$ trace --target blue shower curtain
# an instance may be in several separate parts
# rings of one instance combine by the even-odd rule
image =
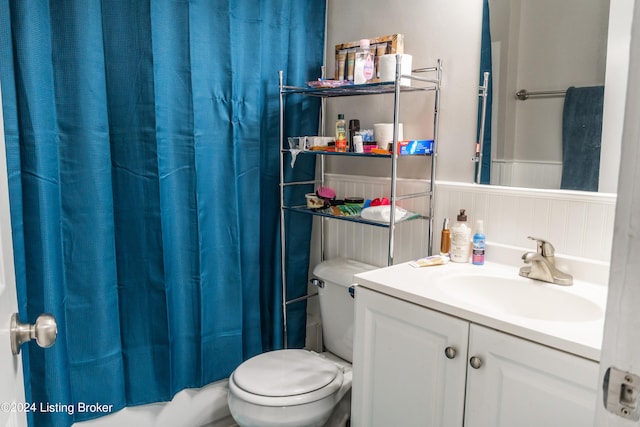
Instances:
[[[279,195],[278,70],[283,69],[287,81],[298,83],[318,77],[323,55],[325,2],[290,0],[128,0],[0,0],[0,64],[20,319],[32,322],[42,311],[55,315],[59,328],[57,344],[46,350],[29,343],[23,350],[28,401],[67,404],[100,402],[117,410],[125,406],[168,400],[181,389],[201,386],[227,376],[244,358],[282,346],[279,243]],[[299,234],[290,240],[289,294],[296,297],[306,292],[310,219],[290,218]],[[291,103],[288,134],[315,134],[318,123],[318,101],[302,99]],[[63,426],[102,414],[68,411],[38,412],[29,414],[30,426]],[[301,347],[304,341],[305,304],[298,304],[289,314],[290,345]],[[305,179],[313,175],[313,160],[299,159],[295,169]]]

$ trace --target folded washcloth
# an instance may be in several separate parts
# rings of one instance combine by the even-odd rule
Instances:
[[[381,206],[372,206],[362,209],[360,214],[362,218],[367,220],[385,223],[390,223],[391,206],[387,205]],[[394,222],[396,222],[416,216],[418,215],[404,209],[400,207],[395,207],[395,213]]]

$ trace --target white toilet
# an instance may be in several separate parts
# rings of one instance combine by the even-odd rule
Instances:
[[[353,275],[376,267],[348,259],[336,259],[322,262],[314,270],[313,275],[325,285],[319,288],[319,300],[322,319],[324,345],[327,352],[319,354],[311,351],[297,349],[277,350],[258,355],[242,363],[229,377],[228,405],[232,415],[240,427],[308,427],[323,426],[331,415],[335,407],[351,388],[352,378],[351,364],[353,351],[354,303],[349,290],[353,283]]]

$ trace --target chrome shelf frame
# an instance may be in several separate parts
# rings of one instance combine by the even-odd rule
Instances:
[[[411,75],[402,75],[401,70],[401,57],[397,54],[395,81],[343,86],[328,88],[315,88],[284,85],[283,71],[279,71],[280,139],[280,230],[281,249],[282,297],[284,347],[288,348],[287,337],[287,306],[292,303],[305,300],[314,295],[307,295],[287,301],[286,243],[285,217],[286,213],[305,214],[322,217],[320,234],[321,258],[324,259],[324,220],[339,220],[379,227],[388,228],[387,265],[394,265],[395,227],[403,223],[421,219],[428,221],[427,254],[431,256],[433,247],[435,182],[439,124],[440,94],[442,79],[442,62],[439,58],[436,66],[411,70]],[[352,153],[305,150],[298,151],[298,155],[320,155],[320,179],[313,181],[285,182],[284,176],[285,166],[285,155],[293,150],[286,148],[286,137],[284,130],[285,97],[293,94],[321,98],[320,127],[319,136],[324,132],[326,102],[327,98],[373,95],[393,94],[393,120],[394,128],[391,154]],[[314,184],[324,185],[325,169],[325,157],[334,155],[358,158],[385,158],[390,160],[391,165],[390,178],[390,221],[383,223],[366,220],[358,216],[337,216],[321,211],[314,211],[303,206],[285,206],[285,189],[293,185]],[[432,154],[403,156],[398,155],[398,141],[400,94],[407,92],[434,92],[434,97]],[[401,195],[397,192],[397,174],[399,157],[416,157],[414,156],[430,157],[431,170],[427,191]],[[395,217],[397,201],[421,196],[428,199],[428,214],[416,216],[396,222]],[[402,79],[411,79],[411,86],[401,85]],[[418,74],[429,74],[428,78]]]

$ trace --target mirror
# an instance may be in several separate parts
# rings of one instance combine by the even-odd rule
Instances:
[[[489,0],[485,1],[481,73],[488,69],[491,73],[483,146],[483,162],[480,183],[537,188],[570,189],[597,191],[600,159],[600,145],[602,125],[602,108],[605,78],[607,40],[609,21],[609,0]],[[490,44],[485,43],[487,28],[490,33]],[[516,93],[523,90],[527,92],[518,99]],[[617,170],[605,172],[617,174]],[[566,159],[563,173],[563,158]]]

